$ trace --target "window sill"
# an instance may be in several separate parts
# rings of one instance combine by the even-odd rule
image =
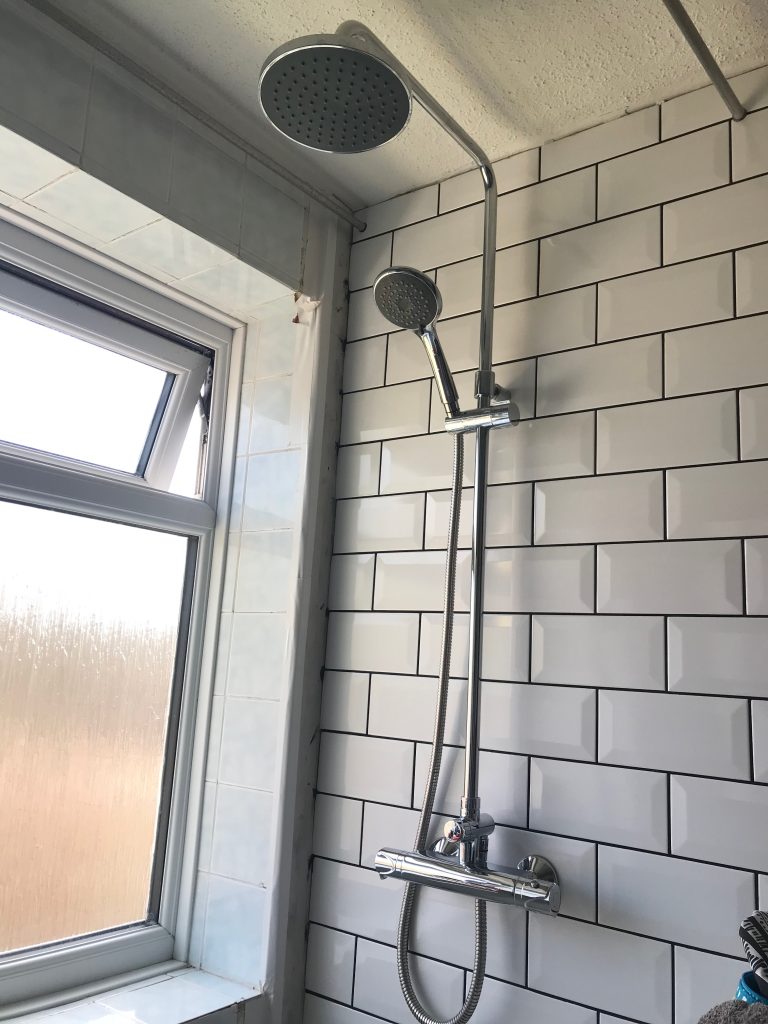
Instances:
[[[193,968],[184,968],[104,992],[89,999],[81,1000],[37,1013],[10,1018],[20,1024],[185,1024],[202,1018],[206,1024],[235,1024],[236,1020],[245,1024],[256,1020],[256,1010],[239,1017],[235,1007],[248,999],[253,1006],[261,995],[251,987],[226,980]]]

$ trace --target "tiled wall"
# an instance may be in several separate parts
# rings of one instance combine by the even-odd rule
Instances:
[[[768,891],[768,111],[768,73],[762,69],[736,81],[753,114],[733,125],[709,88],[499,163],[498,275],[494,353],[498,382],[512,388],[523,418],[518,427],[494,433],[491,440],[481,764],[482,803],[498,822],[490,859],[506,866],[535,851],[553,859],[563,883],[562,916],[553,920],[490,904],[488,978],[475,1019],[480,1024],[512,1020],[533,1024],[694,1024],[709,1005],[731,997],[742,969],[737,925]],[[309,941],[306,1024],[362,1024],[373,1019],[410,1022],[396,979],[394,941],[402,886],[376,878],[371,861],[379,845],[411,846],[423,790],[435,695],[451,449],[420,344],[411,334],[391,331],[374,306],[371,287],[376,272],[393,262],[435,272],[446,303],[440,333],[464,403],[470,399],[477,350],[482,214],[478,176],[470,174],[382,204],[368,212],[368,232],[354,244],[324,693]],[[440,1015],[459,1008],[472,955],[471,903],[431,891],[421,896],[414,945],[428,1003]],[[470,482],[467,475],[446,756],[436,810],[455,814],[460,797],[467,642]]]

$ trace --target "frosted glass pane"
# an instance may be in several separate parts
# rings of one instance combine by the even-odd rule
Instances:
[[[0,309],[0,359],[3,381],[3,397],[0,403],[0,440],[135,474],[158,406],[167,374],[161,370]]]
[[[0,952],[145,920],[147,910],[187,545],[186,538],[0,501]]]

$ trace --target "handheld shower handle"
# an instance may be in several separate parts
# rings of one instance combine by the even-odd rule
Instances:
[[[458,396],[454,381],[435,331],[431,325],[416,331],[422,341],[433,372],[439,397],[446,411],[446,416],[451,417],[457,416],[460,411]]]

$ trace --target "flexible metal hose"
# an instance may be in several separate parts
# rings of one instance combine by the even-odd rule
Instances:
[[[442,643],[432,751],[425,792],[414,844],[415,852],[425,853],[432,812],[436,794],[442,757],[448,694],[453,633],[453,620],[464,451],[463,435],[457,432],[454,436],[454,456],[447,545]],[[397,933],[397,967],[402,992],[411,1013],[422,1024],[465,1024],[473,1015],[481,994],[485,973],[487,941],[486,903],[477,899],[475,906],[475,949],[472,980],[465,1002],[460,1011],[446,1022],[440,1022],[426,1011],[418,1000],[411,977],[408,953],[418,886],[413,883],[406,883]]]

